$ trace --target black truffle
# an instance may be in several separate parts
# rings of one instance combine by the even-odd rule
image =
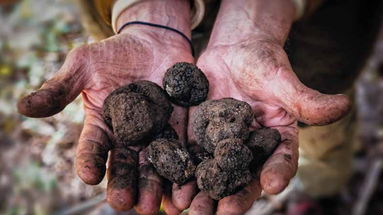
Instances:
[[[148,157],[149,161],[153,164],[156,169],[158,174],[177,184],[181,185],[187,182],[194,174],[196,167],[193,163],[191,158],[188,152],[182,147],[180,143],[175,140],[161,139],[157,139],[151,143],[148,147]]]
[[[206,160],[199,164],[196,171],[197,184],[199,188],[204,191],[212,198],[216,200],[219,200],[226,196],[231,195],[241,189],[245,186],[250,182],[252,178],[251,174],[249,170],[242,170],[226,171],[220,168],[217,164],[215,160]]]
[[[251,163],[252,170],[258,168],[263,165],[263,164],[274,151],[277,148],[281,141],[281,136],[278,130],[269,128],[260,128],[250,133],[250,136],[246,143],[247,147],[252,151],[254,159]]]
[[[250,150],[246,145],[244,145],[242,139],[225,139],[218,143],[214,153],[214,159],[218,165],[221,169],[229,171],[236,170],[244,170],[248,169],[249,165],[253,158],[252,152]]]
[[[182,106],[187,107],[197,105],[206,100],[208,93],[209,83],[206,77],[200,69],[194,65],[190,63],[185,62],[177,63],[167,70],[164,77],[163,82],[163,87],[169,96],[171,101],[176,104]]]
[[[148,81],[141,81],[118,88],[114,91],[105,99],[103,107],[103,118],[107,125],[112,129],[115,136],[117,144],[127,145],[134,145],[146,143],[153,136],[160,133],[166,125],[171,115],[173,109],[170,103],[167,99],[165,92],[156,84]]]
[[[208,152],[213,153],[218,142],[224,139],[231,138],[238,138],[244,140],[248,139],[249,132],[249,128],[253,119],[253,113],[250,105],[244,102],[231,98],[223,98],[225,99],[207,101],[201,104],[195,112],[192,121],[193,131],[197,139],[197,143],[203,146]]]

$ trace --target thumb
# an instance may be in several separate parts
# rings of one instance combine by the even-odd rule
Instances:
[[[18,112],[26,116],[38,118],[51,116],[59,112],[64,109],[66,105],[73,101],[77,97],[84,87],[84,83],[86,72],[86,65],[88,52],[86,45],[73,50],[69,53],[62,67],[53,78],[45,82],[40,89],[20,99],[17,104]]]
[[[278,86],[271,89],[273,93],[280,101],[284,109],[297,118],[301,122],[311,125],[325,125],[336,121],[346,115],[350,109],[351,104],[347,96],[342,94],[331,95],[327,94],[323,94],[306,86],[300,81],[293,71],[286,69],[280,69],[278,72],[278,77],[272,80],[273,84],[270,86]]]

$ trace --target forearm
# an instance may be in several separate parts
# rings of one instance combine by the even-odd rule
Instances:
[[[295,5],[289,0],[238,0],[234,1],[230,0],[222,0],[221,7],[210,39],[209,46],[223,45],[227,45],[256,38],[272,40],[282,45],[283,45],[286,40],[295,16]]]

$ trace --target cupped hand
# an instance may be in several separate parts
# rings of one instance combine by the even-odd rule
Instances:
[[[82,133],[77,147],[76,162],[76,168],[79,176],[85,183],[93,185],[100,183],[106,173],[106,164],[109,152],[107,199],[112,206],[119,210],[127,210],[136,205],[136,210],[143,214],[152,214],[158,211],[163,191],[163,181],[145,159],[140,148],[136,147],[124,148],[114,143],[112,133],[105,123],[101,115],[104,100],[114,89],[138,80],[149,80],[161,85],[163,76],[167,69],[177,62],[193,62],[189,45],[182,39],[175,39],[178,35],[172,36],[169,41],[169,34],[175,34],[166,30],[156,31],[146,27],[139,27],[131,26],[129,30],[100,42],[76,48],[69,53],[63,65],[55,77],[45,82],[40,89],[21,99],[18,104],[19,113],[31,117],[48,117],[61,111],[81,93],[86,116]],[[175,107],[170,122],[179,135],[181,140],[185,139],[186,129],[186,116],[187,112],[185,108]]]
[[[248,40],[234,44],[209,47],[199,59],[196,64],[208,77],[210,84],[209,99],[217,99],[229,97],[244,101],[250,104],[255,114],[252,130],[261,127],[271,127],[280,131],[282,138],[282,142],[262,167],[259,174],[259,178],[255,178],[248,186],[235,194],[224,198],[217,203],[208,197],[206,193],[200,192],[192,201],[189,214],[242,214],[246,212],[260,195],[262,190],[269,194],[276,194],[280,192],[288,185],[289,181],[296,173],[298,157],[298,137],[297,120],[310,125],[324,125],[338,120],[348,112],[349,106],[349,100],[343,95],[326,95],[307,87],[300,82],[291,67],[288,58],[281,45],[270,40],[263,40],[258,38],[254,40]],[[193,134],[189,120],[189,137],[193,140]],[[190,118],[193,117],[193,109],[191,109]],[[188,192],[183,194],[187,196]]]

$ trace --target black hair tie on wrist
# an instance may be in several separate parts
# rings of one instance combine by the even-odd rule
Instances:
[[[123,25],[117,32],[118,34],[126,27],[130,25],[136,24],[141,25],[145,25],[160,28],[166,29],[174,32],[179,34],[180,35],[185,39],[186,39],[189,44],[191,48],[193,57],[194,57],[195,53],[194,52],[194,48],[192,42],[185,34],[178,30],[167,26],[151,23],[139,21],[131,21],[133,22],[128,22]]]

